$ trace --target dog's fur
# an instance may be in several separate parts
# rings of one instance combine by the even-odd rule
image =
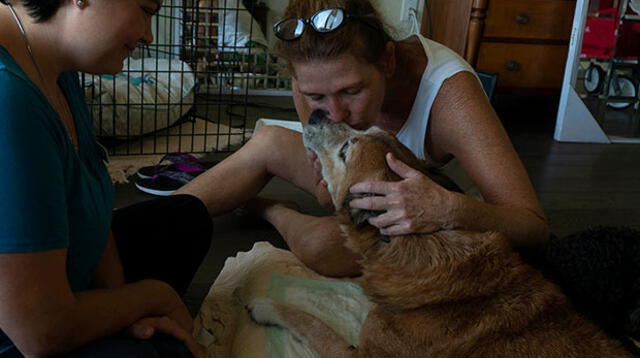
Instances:
[[[342,123],[330,123],[323,113],[314,113],[304,133],[305,145],[318,155],[348,248],[362,255],[362,275],[360,283],[365,293],[374,304],[363,326],[358,347],[352,346],[316,318],[299,310],[264,299],[253,301],[248,308],[253,319],[260,324],[275,324],[289,329],[321,357],[595,357],[631,357],[620,345],[574,311],[561,291],[533,268],[525,264],[502,234],[461,231],[440,231],[435,233],[398,236],[383,240],[376,229],[365,220],[375,213],[351,209],[349,189],[354,183],[362,181],[392,181],[400,179],[386,166],[385,153],[391,152],[403,162],[426,173],[419,160],[390,134],[377,128],[359,132]]]
[[[640,341],[640,231],[624,227],[593,227],[564,237],[550,240],[532,261],[548,277],[554,280],[571,299],[575,308],[601,327],[611,336],[622,340],[627,348],[640,358],[640,348],[626,337]]]

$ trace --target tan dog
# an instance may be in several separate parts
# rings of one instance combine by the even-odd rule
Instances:
[[[425,170],[413,154],[390,134],[377,128],[359,132],[341,123],[332,123],[315,111],[304,133],[305,145],[319,156],[341,227],[346,237],[346,246],[363,257],[361,264],[363,274],[359,282],[367,296],[374,303],[362,328],[359,347],[353,347],[318,319],[299,310],[264,299],[254,300],[248,308],[253,319],[260,324],[275,324],[289,329],[321,357],[534,357],[575,358],[632,357],[619,345],[574,311],[558,287],[548,281],[535,269],[525,264],[502,234],[461,231],[442,231],[431,234],[396,236],[382,241],[377,229],[365,221],[372,213],[349,208],[349,188],[358,181],[400,180],[386,165],[385,154],[390,151],[400,160],[417,169]]]

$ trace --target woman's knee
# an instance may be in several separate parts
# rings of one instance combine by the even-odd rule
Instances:
[[[301,133],[296,131],[278,126],[273,126],[269,125],[261,128],[246,145],[256,152],[257,155],[262,155],[269,159],[279,161],[290,161],[294,158],[296,154],[300,153],[304,156],[304,146],[303,148]]]
[[[184,293],[208,251],[212,241],[213,222],[203,202],[194,196],[181,194],[165,197],[160,197],[133,205],[114,211],[112,229],[127,281],[131,282],[149,278],[154,278],[166,281],[180,293]],[[153,250],[153,255],[149,255],[149,250]]]
[[[264,153],[269,155],[291,153],[292,145],[301,145],[301,135],[299,132],[278,126],[267,125],[263,127],[248,141],[246,145],[255,149],[259,149],[261,153]]]

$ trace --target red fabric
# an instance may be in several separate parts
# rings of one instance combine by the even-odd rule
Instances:
[[[636,21],[623,21],[621,28],[617,30],[618,24],[618,8],[613,7],[613,0],[599,0],[599,10],[593,11],[598,16],[588,16],[586,20],[581,56],[588,58],[612,58],[614,47],[616,44],[616,29],[619,33],[617,45],[616,58],[621,58],[636,57],[640,56],[640,22]]]
[[[611,57],[615,41],[615,34],[616,18],[594,17],[587,17],[584,33],[581,55],[588,57]]]

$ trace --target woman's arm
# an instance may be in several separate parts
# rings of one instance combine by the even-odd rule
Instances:
[[[97,266],[93,284],[94,288],[112,288],[119,287],[125,284],[124,271],[120,260],[115,242],[113,237],[113,233],[109,230],[109,238],[100,260]]]
[[[550,234],[545,217],[527,173],[498,117],[489,102],[479,82],[472,73],[462,72],[446,81],[437,96],[432,110],[431,129],[428,133],[427,143],[432,143],[431,148],[426,148],[436,159],[451,155],[458,159],[462,167],[483,195],[485,203],[463,195],[453,193],[450,226],[476,230],[490,230],[502,232],[510,238],[515,246],[522,246],[546,240]]]
[[[88,343],[114,334],[128,327],[142,318],[152,316],[168,316],[190,333],[192,328],[192,319],[176,292],[169,285],[157,280],[146,280],[109,289],[99,289],[75,293],[70,290],[66,274],[66,248],[44,252],[0,254],[0,271],[3,275],[0,284],[0,328],[5,332],[24,355],[36,357],[48,356],[70,351]]]
[[[524,246],[546,240],[549,234],[547,223],[527,174],[506,133],[477,80],[471,73],[462,72],[445,81],[434,102],[426,138],[426,150],[435,161],[443,162],[453,157],[457,158],[464,170],[480,191],[486,202],[481,202],[465,195],[444,190],[423,175],[391,157],[387,158],[389,166],[405,179],[396,183],[363,183],[353,186],[352,191],[382,193],[385,197],[353,200],[351,205],[356,207],[388,211],[369,222],[381,229],[381,233],[389,235],[417,232],[430,232],[441,229],[460,229],[502,232],[510,238],[515,246]]]

